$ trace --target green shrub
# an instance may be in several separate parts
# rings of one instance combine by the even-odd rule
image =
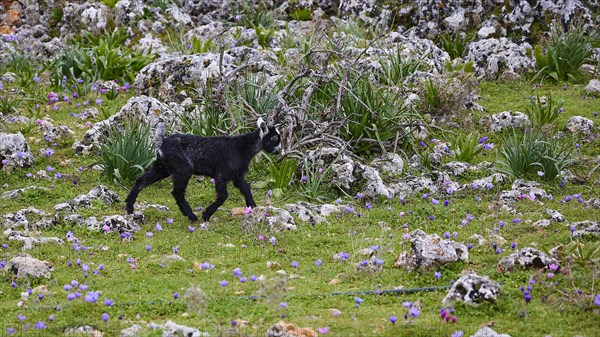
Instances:
[[[454,152],[454,158],[459,161],[467,162],[468,163],[472,163],[475,157],[482,152],[483,148],[483,143],[480,143],[478,135],[474,133],[465,134],[460,132],[453,140],[451,144],[451,148]]]
[[[259,45],[263,47],[267,47],[273,38],[275,34],[275,30],[273,29],[265,28],[265,27],[261,25],[254,27],[257,36],[257,40]]]
[[[418,91],[420,99],[419,106],[420,112],[430,114],[433,116],[455,116],[465,110],[465,106],[475,95],[478,89],[475,76],[471,73],[467,73],[463,71],[456,71],[454,72],[449,72],[426,79],[419,84]]]
[[[232,124],[226,114],[218,111],[209,99],[202,104],[196,107],[191,113],[187,113],[179,118],[182,125],[183,125],[187,132],[195,135],[207,137],[221,135],[225,133],[230,128]]]
[[[84,32],[75,42],[72,46],[67,47],[55,62],[55,71],[52,77],[52,83],[57,87],[66,77],[70,84],[79,79],[83,79],[86,84],[99,80],[117,80],[121,82],[133,82],[138,72],[153,60],[154,56],[150,54],[146,55],[140,52],[131,52],[123,43],[127,36],[124,30],[118,29],[113,31],[108,31],[98,37],[88,32]]]
[[[101,0],[99,1],[108,7],[111,8],[115,8],[116,4],[121,0]]]
[[[555,102],[551,95],[548,96],[545,103],[543,103],[538,95],[534,96],[536,97],[532,97],[525,111],[533,125],[540,127],[549,124],[553,123],[558,117],[562,111],[562,107],[565,102],[561,99]]]
[[[380,68],[377,74],[380,78],[380,82],[384,84],[391,85],[401,86],[404,80],[409,76],[420,70],[427,68],[424,62],[418,59],[404,57],[401,52],[401,48],[397,48],[395,52],[386,53],[385,57],[380,59],[379,62]]]
[[[145,168],[149,166],[155,157],[155,150],[150,135],[150,126],[139,121],[131,121],[122,127],[115,126],[111,128],[106,136],[104,143],[101,147],[100,156],[97,163],[103,168],[103,174],[116,184],[123,186],[130,186],[138,175],[144,172]]]
[[[584,73],[582,69],[582,65],[589,62],[593,62],[592,57],[592,43],[598,40],[599,36],[597,31],[586,31],[581,25],[573,26],[569,31],[565,31],[560,24],[555,26],[548,40],[544,46],[538,44],[534,50],[534,54],[536,62],[536,67],[538,71],[534,79],[542,81],[549,79],[557,82],[568,81],[576,82],[580,80]]]
[[[349,89],[341,98],[341,114],[344,120],[340,131],[343,139],[347,141],[353,141],[353,151],[358,154],[371,152],[376,147],[384,148],[386,142],[396,139],[399,132],[399,125],[416,120],[418,116],[412,108],[405,106],[398,96],[382,88],[377,88],[369,81],[368,77],[361,76],[348,84]]]
[[[559,141],[556,137],[548,137],[542,131],[537,129],[529,130],[523,133],[513,129],[511,133],[507,136],[502,136],[502,145],[500,151],[501,158],[498,163],[500,172],[504,173],[514,178],[527,178],[535,180],[541,180],[549,182],[554,181],[560,172],[573,161],[570,158],[570,153],[565,145],[561,145]]]
[[[298,21],[308,21],[312,20],[313,11],[309,8],[305,7],[299,7],[294,9],[292,13],[290,14],[290,18],[291,18]]]
[[[467,44],[469,42],[468,38],[464,37],[463,36],[461,31],[457,30],[454,34],[450,35],[445,35],[440,36],[440,40],[442,47],[449,55],[452,59],[464,57],[465,53]]]
[[[331,172],[331,164],[324,168],[319,156],[316,161],[310,162],[304,157],[302,168],[302,175],[300,182],[296,183],[296,187],[300,195],[310,201],[315,202],[324,202],[326,199],[326,194],[327,182],[331,180],[330,176]]]
[[[277,87],[279,87],[280,83],[276,84],[276,88],[272,88],[266,85],[266,79],[264,75],[248,74],[241,85],[241,97],[243,98],[245,110],[249,110],[256,114],[265,115],[271,110],[275,108],[278,103],[277,92],[278,92]]]
[[[238,16],[241,24],[246,27],[255,29],[258,27],[263,27],[267,29],[275,26],[275,20],[274,11],[270,11],[268,6],[266,2],[259,0],[255,6],[252,2],[247,1],[243,1],[241,8],[241,12]]]
[[[288,158],[283,158],[280,162],[272,161],[270,162],[269,167],[270,176],[275,188],[281,189],[285,189],[290,183],[293,177],[296,170],[297,166],[296,160]]]
[[[5,115],[12,115],[16,114],[20,107],[21,107],[23,100],[22,98],[14,96],[15,95],[8,96],[10,95],[0,95],[0,114]]]

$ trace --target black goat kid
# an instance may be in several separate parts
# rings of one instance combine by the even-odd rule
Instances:
[[[157,159],[143,174],[138,177],[126,200],[126,212],[131,214],[138,195],[142,189],[171,175],[174,184],[172,193],[181,212],[191,220],[195,222],[198,218],[193,212],[185,197],[185,192],[189,181],[192,175],[202,175],[214,178],[217,198],[202,214],[203,220],[208,221],[218,208],[224,203],[228,196],[227,183],[231,180],[244,196],[247,207],[256,207],[250,190],[250,186],[244,177],[248,169],[251,159],[262,150],[272,153],[280,152],[281,146],[280,134],[275,127],[267,126],[263,119],[259,118],[257,122],[258,130],[237,136],[203,137],[186,134],[176,134],[166,138],[161,143],[162,134],[157,141]]]

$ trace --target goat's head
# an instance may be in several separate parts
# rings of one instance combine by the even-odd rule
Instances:
[[[281,136],[278,130],[273,126],[267,126],[266,122],[260,117],[257,121],[257,125],[259,129],[259,136],[262,144],[262,149],[270,153],[279,153],[281,150]]]

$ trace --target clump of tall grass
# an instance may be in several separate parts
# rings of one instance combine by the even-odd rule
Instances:
[[[533,80],[551,80],[559,82],[568,81],[577,82],[583,77],[584,73],[582,69],[582,65],[589,62],[593,62],[592,55],[592,45],[599,40],[600,36],[597,30],[586,30],[584,26],[580,25],[573,26],[566,32],[560,24],[554,27],[550,36],[544,45],[537,45],[534,50],[534,55],[538,71]]]
[[[150,135],[150,127],[140,121],[129,121],[122,127],[114,126],[109,129],[104,142],[100,150],[100,155],[97,162],[103,169],[103,174],[116,184],[126,187],[131,185],[135,180],[138,175],[144,172],[145,168],[149,166],[155,157],[155,150]]]
[[[536,95],[536,96],[531,99],[525,111],[530,120],[534,126],[540,127],[549,124],[553,123],[558,117],[562,111],[562,107],[565,102],[560,98],[556,102],[550,94],[544,102],[540,97]]]
[[[514,129],[507,135],[501,136],[500,158],[498,162],[500,172],[514,178],[527,178],[535,180],[542,180],[548,182],[554,181],[561,171],[571,164],[570,152],[567,146],[560,143],[559,139],[546,135],[542,130],[536,129],[528,130],[524,132],[517,131]]]

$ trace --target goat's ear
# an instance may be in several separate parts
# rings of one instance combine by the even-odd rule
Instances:
[[[261,116],[257,121],[257,126],[260,130],[260,131],[259,135],[261,139],[269,132],[268,129],[267,125]]]

